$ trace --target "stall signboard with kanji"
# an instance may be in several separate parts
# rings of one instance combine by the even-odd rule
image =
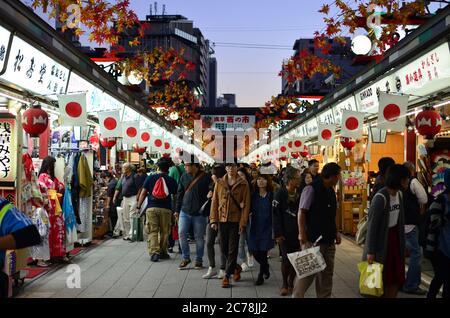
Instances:
[[[306,122],[306,132],[308,133],[305,135],[311,137],[319,135],[318,134],[318,127],[317,120],[314,118]]]
[[[337,125],[341,125],[342,115],[344,110],[348,110],[357,111],[355,100],[353,96],[350,96],[344,100],[333,107],[334,123]]]
[[[69,78],[69,69],[58,63],[47,55],[40,51],[17,36],[14,36],[6,71],[0,78],[31,92],[41,95],[45,95],[48,98],[56,100],[58,95],[66,93],[67,82]]]
[[[317,120],[319,123],[326,124],[335,124],[333,112],[330,108],[329,110],[323,112],[318,115]]]
[[[255,122],[255,116],[251,115],[233,116],[235,115],[202,115],[201,118],[203,122],[207,122],[211,123],[211,127],[223,131],[227,129],[246,129],[254,126]]]
[[[6,60],[6,55],[8,51],[8,46],[11,32],[4,28],[0,26],[0,72],[3,68],[4,64]]]
[[[450,52],[448,43],[444,43],[399,69],[357,92],[356,95],[358,110],[365,113],[374,114],[378,113],[379,109],[379,100],[380,92],[411,94],[409,102],[416,100],[422,96],[426,96],[443,89],[447,88],[450,78]]]
[[[10,117],[12,116],[8,114],[4,114],[0,113],[0,188],[14,188],[14,183],[16,179],[17,159],[17,151],[16,128],[16,119]]]

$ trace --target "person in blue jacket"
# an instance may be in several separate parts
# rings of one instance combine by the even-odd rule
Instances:
[[[250,231],[248,241],[248,246],[249,250],[260,265],[260,270],[255,285],[261,285],[264,283],[264,278],[267,279],[270,277],[270,273],[268,261],[268,251],[272,249],[274,246],[272,231],[272,211],[273,189],[270,175],[261,174],[257,179],[256,188],[252,196],[251,207],[251,214]]]
[[[21,212],[12,204],[4,198],[0,198],[0,298],[6,298],[8,294],[8,276],[1,270],[4,266],[6,251],[9,250],[20,249],[40,244],[40,235],[35,225],[33,224],[31,219]]]

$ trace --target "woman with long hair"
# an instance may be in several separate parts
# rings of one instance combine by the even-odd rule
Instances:
[[[206,243],[207,251],[209,262],[209,266],[208,270],[206,274],[202,276],[204,279],[208,279],[212,278],[216,276],[221,279],[225,276],[226,256],[220,253],[220,261],[221,261],[219,274],[216,269],[215,254],[215,241],[218,234],[218,230],[213,230],[208,221],[206,231]],[[211,206],[211,200],[216,182],[223,178],[226,173],[225,167],[222,165],[218,165],[213,167],[211,173],[211,177],[213,181],[210,186],[210,190],[207,196],[209,204],[205,207],[206,211],[209,211]]]
[[[264,279],[268,279],[270,277],[270,273],[268,261],[268,251],[272,249],[274,246],[272,235],[272,211],[273,189],[271,177],[265,174],[263,174],[258,177],[256,191],[252,194],[251,213],[251,222],[248,240],[248,246],[249,250],[260,265],[260,270],[255,285],[261,285],[264,283]]]
[[[312,173],[308,170],[305,170],[300,176],[300,181],[299,192],[300,196],[302,192],[305,187],[309,185],[313,182],[313,177]]]
[[[64,186],[55,176],[55,167],[56,159],[48,155],[43,161],[39,172],[38,183],[41,193],[44,199],[44,207],[49,216],[50,228],[49,238],[50,258],[55,261],[62,261],[67,262],[68,258],[66,257],[65,226],[63,215],[61,207],[62,195],[64,192]]]
[[[402,165],[397,164],[390,167],[387,171],[385,179],[385,187],[378,191],[374,196],[371,202],[368,217],[366,242],[364,248],[363,260],[367,260],[370,265],[374,262],[383,264],[383,274],[384,297],[389,298],[396,298],[398,291],[405,281],[405,249],[404,208],[402,192],[408,188],[409,182],[409,172],[407,168]]]

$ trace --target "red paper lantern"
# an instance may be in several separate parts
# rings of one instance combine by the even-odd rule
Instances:
[[[343,137],[341,136],[340,140],[341,144],[345,149],[350,150],[356,145],[356,141],[351,138],[347,137]]]
[[[32,137],[37,137],[44,132],[45,132],[48,126],[48,113],[42,110],[40,105],[36,105],[26,110],[23,114],[22,126],[25,131]]]
[[[163,157],[170,158],[170,153],[165,153],[161,156]]]
[[[282,156],[281,158],[280,156],[280,161],[286,161],[287,159],[287,157],[286,156]]]
[[[441,129],[442,125],[442,119],[440,115],[432,108],[426,108],[416,116],[415,122],[415,126],[419,133],[427,139],[433,139],[435,135],[439,133]]]
[[[114,146],[116,145],[116,139],[114,138],[103,138],[101,142],[101,145],[105,148],[110,149]]]
[[[136,147],[133,147],[133,151],[137,153],[142,155],[143,154],[146,152],[146,148],[148,147],[142,147],[142,148],[138,146],[134,146]]]
[[[300,154],[297,152],[293,152],[295,153],[291,153],[292,158],[297,159],[299,158]]]
[[[310,153],[306,150],[300,152],[300,156],[303,156],[301,157],[306,158],[309,154]]]

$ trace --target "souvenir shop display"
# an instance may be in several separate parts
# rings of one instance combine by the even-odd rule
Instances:
[[[103,238],[105,234],[109,231],[109,218],[106,207],[107,187],[104,181],[100,176],[99,171],[96,175],[96,179],[94,183],[93,209],[93,221],[93,237],[97,239]]]

